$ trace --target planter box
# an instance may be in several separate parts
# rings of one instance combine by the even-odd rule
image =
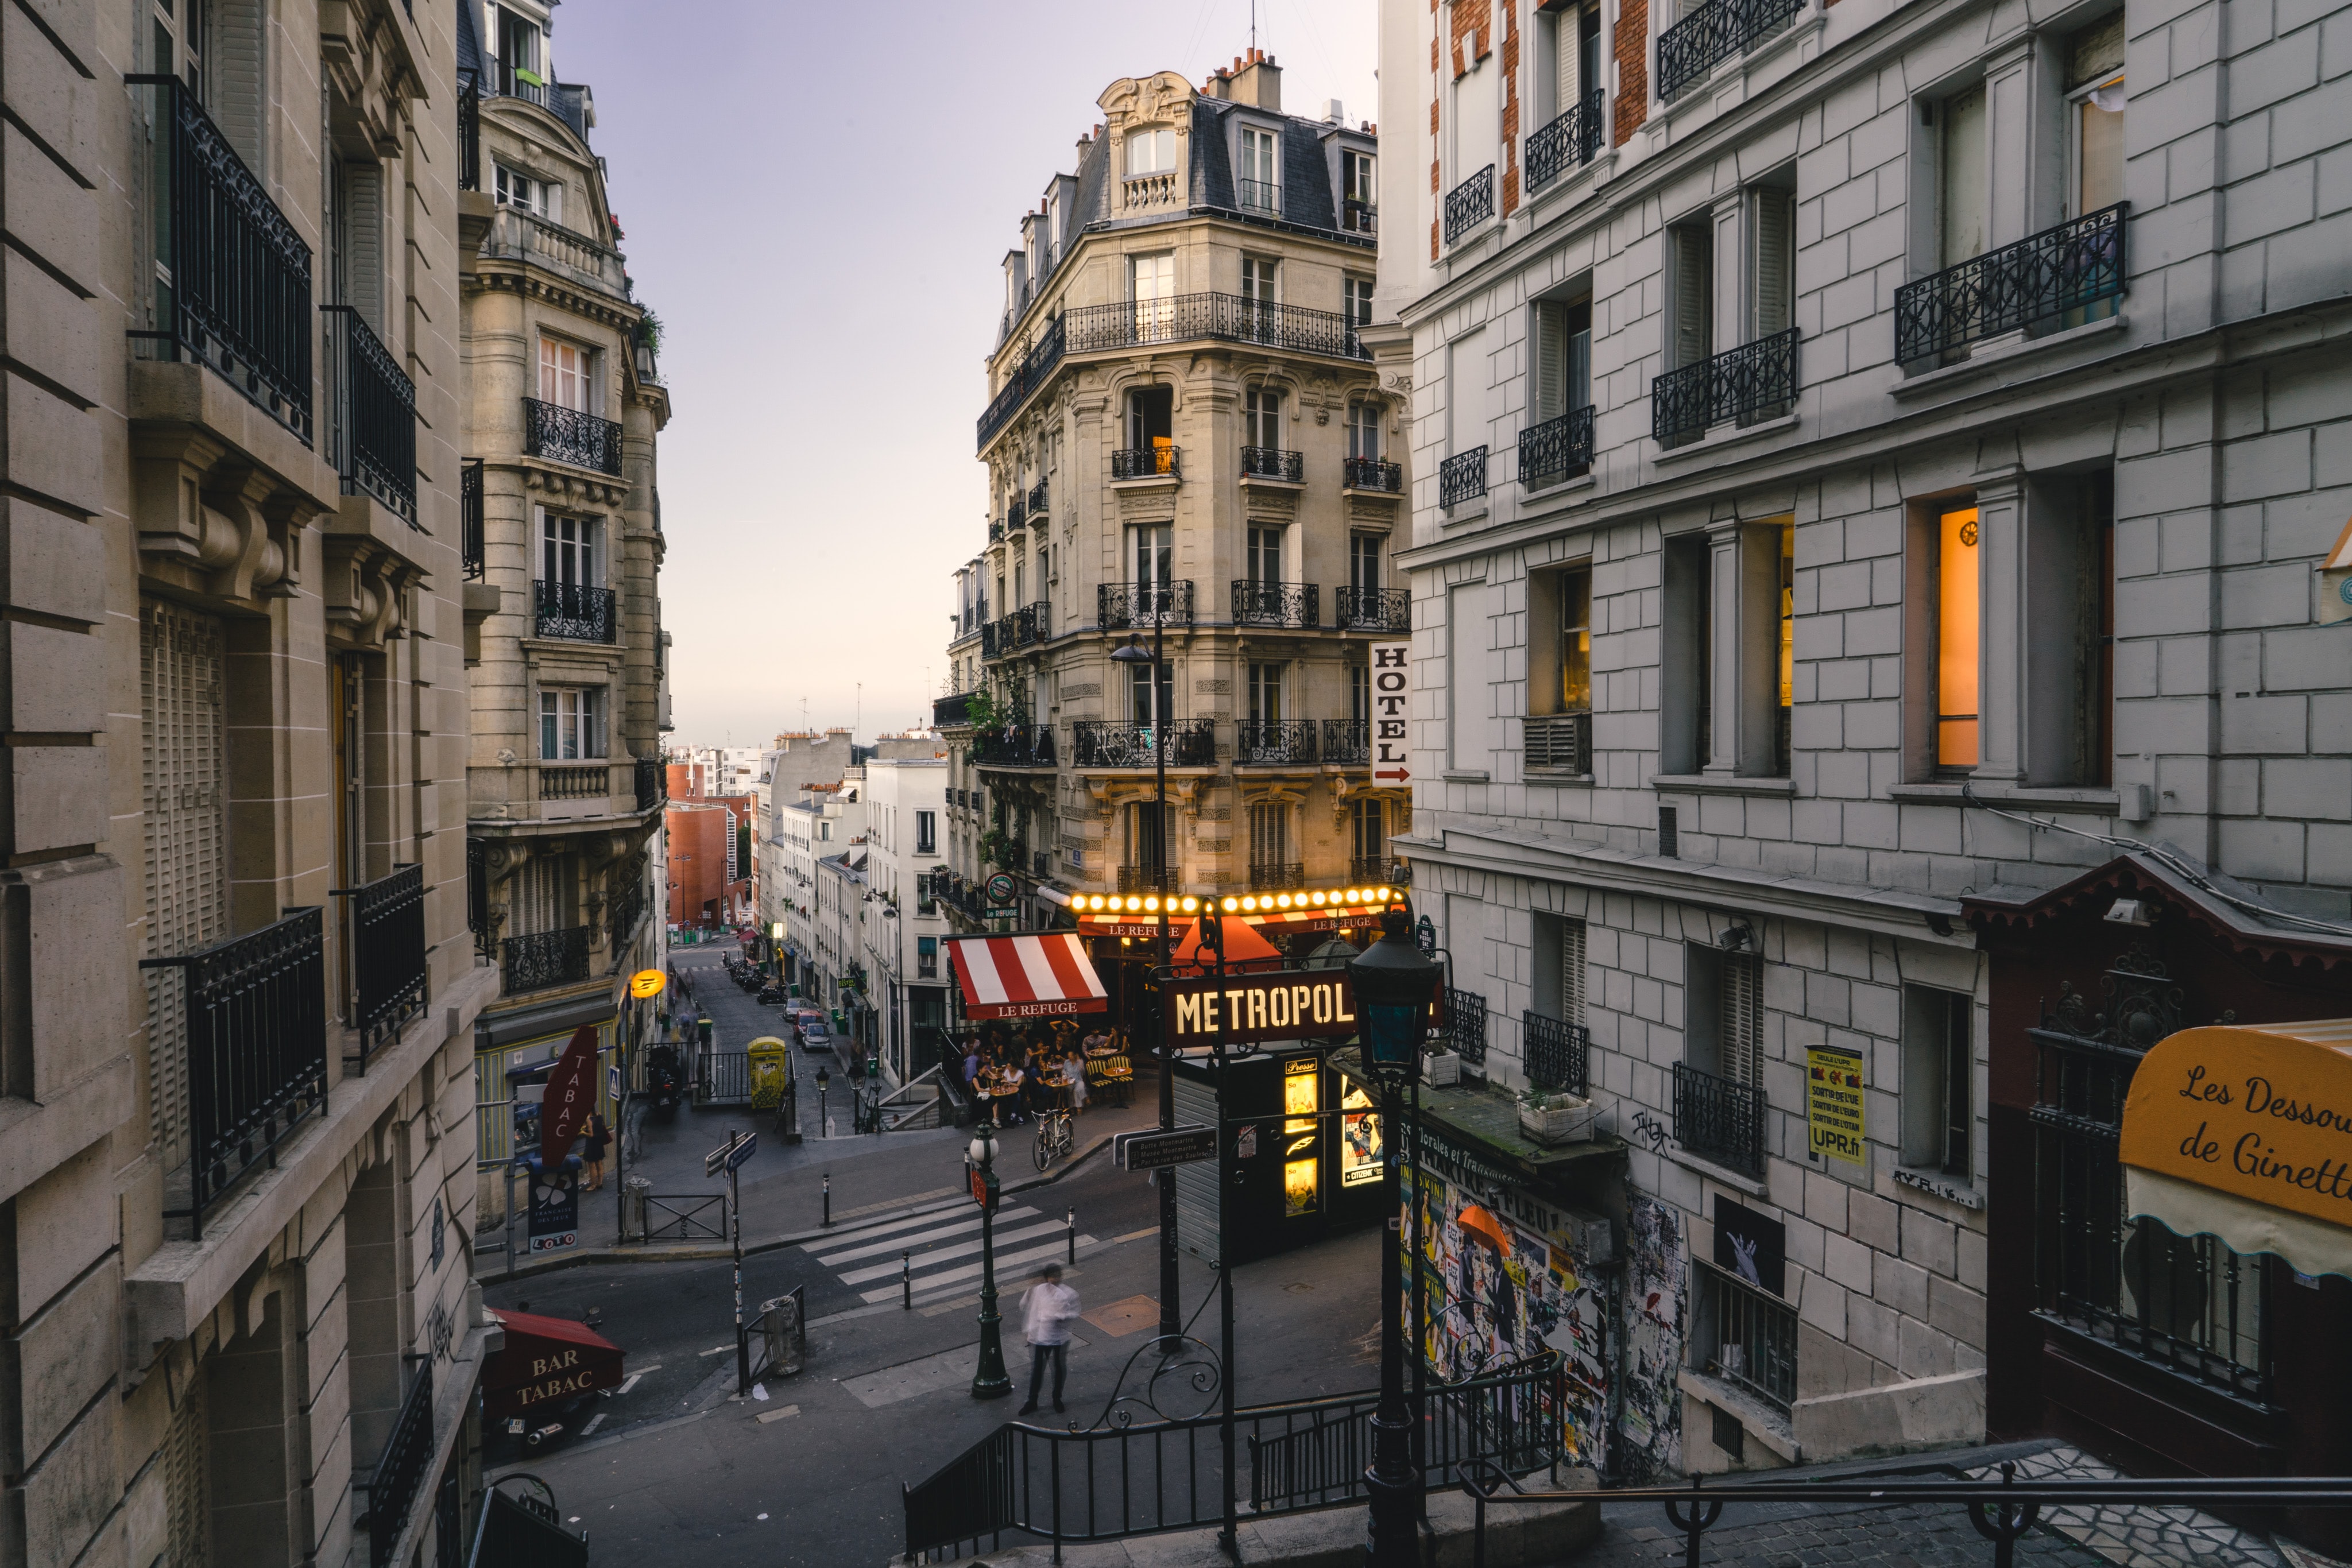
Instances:
[[[1461,1059],[1456,1052],[1433,1052],[1425,1055],[1423,1061],[1423,1080],[1425,1086],[1437,1087],[1454,1085],[1460,1081]]]
[[[1536,1110],[1522,1103],[1517,1113],[1522,1132],[1535,1143],[1549,1145],[1590,1141],[1594,1134],[1594,1112],[1589,1100],[1563,1093],[1550,1094],[1543,1110]]]

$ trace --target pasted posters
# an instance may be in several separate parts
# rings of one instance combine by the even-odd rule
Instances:
[[[1319,1058],[1303,1057],[1286,1061],[1284,1082],[1284,1191],[1286,1218],[1316,1213],[1319,1203],[1320,1149],[1319,1092],[1322,1073]]]
[[[1682,1398],[1676,1375],[1683,1361],[1685,1283],[1688,1273],[1687,1239],[1678,1210],[1643,1194],[1633,1193],[1628,1197],[1625,1272],[1625,1345],[1618,1364],[1623,1378],[1618,1425],[1622,1474],[1628,1484],[1642,1485],[1675,1478],[1680,1471],[1680,1427]]]
[[[1807,1051],[1807,1110],[1809,1146],[1814,1155],[1859,1166],[1864,1162],[1864,1062],[1859,1051],[1816,1045]]]
[[[1761,1290],[1785,1297],[1785,1225],[1717,1193],[1715,1202],[1715,1266]]]
[[[1342,1141],[1339,1166],[1339,1180],[1343,1188],[1375,1183],[1381,1179],[1383,1147],[1380,1116],[1370,1111],[1370,1099],[1361,1087],[1349,1082],[1344,1090],[1341,1107]]]

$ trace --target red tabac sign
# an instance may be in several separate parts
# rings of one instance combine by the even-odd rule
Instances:
[[[541,1110],[540,1155],[543,1165],[553,1165],[565,1157],[585,1126],[594,1100],[598,1032],[594,1025],[583,1025],[577,1030],[547,1079]]]

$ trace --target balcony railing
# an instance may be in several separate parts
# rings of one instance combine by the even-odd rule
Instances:
[[[1519,482],[1523,487],[1533,489],[1551,485],[1586,471],[1592,461],[1594,407],[1589,405],[1526,429],[1519,437]]]
[[[1343,201],[1340,227],[1343,231],[1369,235],[1377,235],[1377,208],[1375,204],[1352,198]]]
[[[1411,881],[1411,863],[1383,855],[1364,856],[1359,855],[1350,859],[1349,881],[1359,884],[1386,884],[1393,887],[1409,885]]]
[[[1597,89],[1586,94],[1580,101],[1528,137],[1526,149],[1526,164],[1529,191],[1539,191],[1573,169],[1591,163],[1598,154],[1603,140],[1603,93]]]
[[[1042,600],[1015,610],[1011,618],[1014,646],[1029,646],[1043,643],[1050,639],[1050,601]]]
[[[1906,363],[1930,359],[1980,340],[2051,322],[2070,312],[2126,293],[2126,248],[2127,204],[2117,204],[1996,249],[1898,288],[1895,297],[1896,360]]]
[[[1164,867],[1149,863],[1122,865],[1117,869],[1117,887],[1120,893],[1155,893],[1175,891],[1177,879]]]
[[[465,463],[461,469],[461,563],[467,579],[477,580],[486,578],[485,487],[485,463],[478,459]]]
[[[976,693],[962,693],[934,699],[934,727],[940,728],[963,726],[969,722],[970,706]]]
[[[335,890],[334,895],[351,900],[346,911],[355,994],[350,1017],[360,1036],[359,1071],[362,1073],[374,1049],[397,1036],[401,1029],[426,1005],[428,982],[423,872],[419,864],[396,867],[389,875],[354,889]]]
[[[1009,654],[1012,650],[1011,622],[1009,617],[999,621],[987,622],[981,627],[982,645],[982,656],[984,661],[996,659]]]
[[[1748,424],[1782,416],[1793,406],[1799,388],[1799,330],[1793,328],[1656,377],[1653,383],[1653,436],[1661,446],[1672,446],[1697,437],[1717,423]]]
[[[616,476],[621,474],[621,425],[595,415],[525,397],[525,451],[528,455],[565,463]]]
[[[1027,522],[1027,513],[1026,497],[1024,494],[1013,497],[1009,503],[1005,522],[1005,531],[1009,533],[1025,528]]]
[[[657,757],[641,757],[634,760],[635,809],[640,813],[650,810],[662,804],[666,797],[667,771],[665,759]]]
[[[1303,481],[1303,453],[1269,447],[1244,446],[1240,453],[1242,472],[1244,476],[1272,479],[1296,483]]]
[[[1344,630],[1407,632],[1411,632],[1411,594],[1409,590],[1343,587],[1335,591],[1336,625]]]
[[[589,766],[559,766],[543,763],[539,768],[539,798],[543,800],[600,800],[609,795],[609,768],[604,763]]]
[[[1319,622],[1319,585],[1235,580],[1231,588],[1233,620],[1237,624],[1314,629]]]
[[[1391,494],[1402,494],[1402,468],[1399,464],[1375,458],[1352,456],[1343,459],[1343,485],[1346,488]]]
[[[1251,892],[1280,892],[1304,888],[1306,882],[1304,862],[1253,862],[1249,869]]]
[[[1073,723],[1073,765],[1081,768],[1150,768],[1155,766],[1155,727],[1148,723],[1082,720]],[[1213,720],[1200,718],[1170,722],[1165,738],[1166,762],[1170,768],[1212,767],[1216,762]]]
[[[1311,720],[1244,723],[1236,726],[1236,741],[1233,760],[1237,766],[1311,764],[1317,757],[1317,725]]]
[[[143,91],[150,151],[155,256],[153,328],[128,334],[154,357],[207,364],[251,401],[309,444],[313,429],[313,364],[312,252],[186,86],[174,75],[130,75],[122,79]]]
[[[352,306],[324,306],[331,407],[331,452],[345,494],[367,494],[415,526],[416,422],[414,383]]]
[[[1789,1303],[1750,1286],[1738,1278],[1699,1260],[1692,1270],[1695,1360],[1703,1373],[1727,1381],[1783,1414],[1789,1412],[1797,1386],[1797,1314]]]
[[[1446,987],[1444,990],[1445,1021],[1443,1032],[1449,1048],[1460,1054],[1465,1065],[1483,1068],[1486,1061],[1487,1040],[1487,1006],[1484,994]]]
[[[1674,1063],[1674,1099],[1675,1137],[1685,1152],[1760,1179],[1764,1172],[1764,1096],[1762,1089],[1726,1080],[1686,1063]]]
[[[1055,316],[1045,323],[1038,339],[1031,345],[983,413],[978,423],[978,444],[984,447],[992,437],[1046,380],[1065,352],[1066,316]]]
[[[1524,719],[1523,764],[1529,770],[1549,769],[1581,776],[1591,773],[1591,715],[1586,711],[1528,716]]]
[[[1658,40],[1658,82],[1661,100],[1671,101],[1688,86],[1705,78],[1717,64],[1744,52],[1786,27],[1804,8],[1806,0],[1710,0],[1703,6],[1664,30]]]
[[[1580,1096],[1589,1093],[1589,1032],[1585,1025],[1567,1023],[1532,1011],[1523,1013],[1526,1073],[1531,1085],[1542,1089],[1562,1091]]]
[[[1191,625],[1193,620],[1193,585],[1190,580],[1175,580],[1160,583],[1137,582],[1098,584],[1097,594],[1097,623],[1106,630],[1148,628],[1155,624]]]
[[[1491,163],[1457,184],[1445,197],[1444,217],[1445,243],[1452,246],[1464,234],[1492,216],[1495,211],[1495,166]]]
[[[1345,766],[1367,766],[1370,758],[1370,727],[1365,721],[1334,720],[1323,721],[1320,746],[1320,758],[1326,765]]]
[[[580,926],[504,938],[503,945],[503,989],[509,995],[587,980],[590,976],[591,928]]]
[[[142,961],[142,967],[179,967],[184,988],[187,1160],[184,1207],[166,1207],[166,1217],[190,1220],[192,1239],[201,1240],[203,1216],[226,1191],[257,1166],[275,1166],[277,1152],[308,1114],[324,1112],[327,1088],[323,913],[311,906],[287,910],[278,922],[187,955]],[[178,1170],[166,1177],[167,1205],[183,1191]]]
[[[1053,768],[1057,765],[1054,729],[1050,724],[1013,723],[979,733],[972,737],[971,758],[977,766],[1012,768]]]
[[[1181,450],[1173,444],[1146,448],[1125,448],[1114,450],[1111,455],[1112,478],[1118,480],[1170,477],[1181,479]]]
[[[468,838],[467,845],[467,926],[473,937],[476,955],[485,960],[495,956],[495,929],[497,922],[490,902],[490,880],[488,845],[483,840]]]
[[[1030,490],[1027,497],[1027,509],[1033,520],[1042,520],[1048,513],[1048,482],[1042,478]]]
[[[1066,350],[1073,353],[1205,339],[1221,339],[1354,360],[1370,358],[1357,339],[1354,326],[1343,313],[1307,308],[1226,294],[1203,292],[1152,300],[1081,307],[1066,312]]]
[[[1277,213],[1280,209],[1280,192],[1277,183],[1239,177],[1234,183],[1237,203],[1243,209],[1267,213]]]
[[[534,616],[536,635],[541,638],[611,644],[616,640],[616,600],[613,590],[564,581],[534,580]]]
[[[481,190],[481,168],[479,122],[480,88],[478,73],[470,69],[457,71],[458,84],[457,104],[458,135],[457,147],[458,187],[462,192]]]
[[[1488,447],[1483,445],[1444,459],[1440,468],[1440,507],[1449,508],[1487,494],[1486,472]]]
[[[426,1354],[415,1363],[415,1373],[368,1481],[366,1512],[359,1521],[368,1530],[371,1568],[389,1568],[407,1518],[426,1482],[434,1454],[432,1357]]]

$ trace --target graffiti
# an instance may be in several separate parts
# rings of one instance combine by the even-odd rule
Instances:
[[[1623,1383],[1618,1428],[1622,1473],[1628,1483],[1639,1485],[1671,1477],[1680,1469],[1681,1396],[1676,1375],[1683,1360],[1685,1282],[1688,1272],[1687,1242],[1679,1211],[1643,1194],[1628,1197],[1625,1346],[1620,1364]]]
[[[1646,1110],[1637,1113],[1633,1125],[1634,1136],[1646,1142],[1654,1152],[1663,1152],[1668,1138],[1668,1129]]]

